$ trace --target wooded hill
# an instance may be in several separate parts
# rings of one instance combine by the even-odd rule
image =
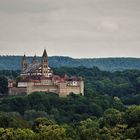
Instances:
[[[55,68],[56,67],[74,67],[83,66],[88,68],[97,67],[102,70],[109,71],[114,71],[130,69],[140,69],[140,58],[91,58],[85,59],[87,58],[76,59],[68,57],[58,56],[52,56],[54,57],[49,57],[49,64],[50,66]],[[22,56],[0,56],[0,70],[19,70],[20,68]],[[29,57],[29,61],[31,61],[32,57]],[[41,58],[42,57],[38,57],[39,62]]]
[[[8,77],[15,78],[19,75],[19,71],[15,71],[5,70],[0,71],[0,91],[1,95],[0,102],[0,140],[140,140],[140,70],[131,70],[111,72],[107,71],[102,71],[95,67],[93,68],[78,67],[74,68],[62,67],[60,68],[54,68],[54,73],[64,77],[65,72],[69,76],[76,75],[79,77],[83,76],[85,83],[85,96],[76,95],[72,93],[66,98],[61,98],[57,95],[53,93],[43,93],[35,92],[29,95],[25,96],[14,96],[8,97],[7,95]]]

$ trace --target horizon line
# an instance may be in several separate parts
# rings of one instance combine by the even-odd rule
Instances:
[[[64,55],[51,55],[47,57],[66,57],[76,59],[101,59],[114,58],[133,58],[140,59],[140,57],[134,56],[113,56],[99,57],[75,57]],[[9,54],[11,55],[7,54],[1,55],[0,53],[0,57],[13,56],[17,57],[15,56],[20,57],[24,56],[22,55],[13,55]],[[28,55],[24,54],[28,57],[34,57],[34,55]],[[35,55],[38,57],[42,57],[42,55]]]

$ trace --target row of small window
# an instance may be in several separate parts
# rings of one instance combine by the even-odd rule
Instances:
[[[44,68],[47,68],[49,66],[45,65],[44,64]]]
[[[47,71],[44,71],[44,73],[47,73]]]
[[[45,62],[47,62],[47,60],[42,61]]]

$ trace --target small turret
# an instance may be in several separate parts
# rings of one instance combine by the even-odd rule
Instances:
[[[22,72],[26,70],[28,67],[28,61],[26,56],[25,53],[22,59],[21,66]]]
[[[32,64],[38,63],[37,62],[36,54],[35,54],[32,60]]]
[[[45,48],[42,56],[42,74],[47,77],[48,77],[48,56],[46,50]]]

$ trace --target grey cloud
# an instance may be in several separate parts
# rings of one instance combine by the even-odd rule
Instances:
[[[140,17],[140,7],[139,9],[140,1],[138,0],[0,0],[0,48],[1,54],[23,54],[25,51],[32,55],[37,51],[36,53],[41,55],[44,48],[48,49],[48,53],[51,55],[67,55],[75,57],[97,57],[120,56],[128,56],[139,57],[140,45]]]

